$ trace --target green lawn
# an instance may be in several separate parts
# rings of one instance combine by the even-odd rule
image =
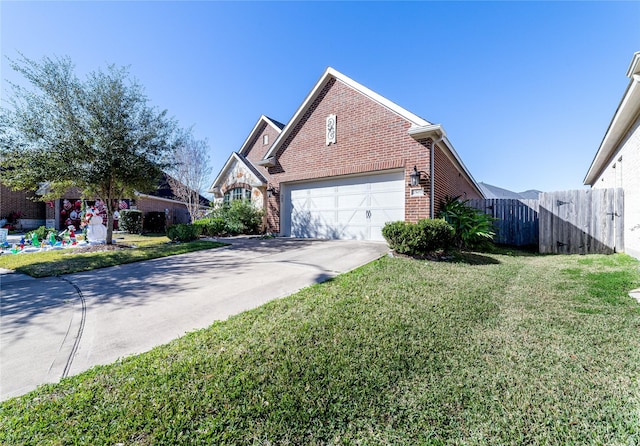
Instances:
[[[9,444],[261,444],[407,445],[640,444],[640,305],[626,294],[640,284],[639,263],[626,255],[546,256],[502,253],[470,255],[457,263],[429,262],[385,257],[350,273],[200,330],[148,353],[97,368],[0,405],[0,441]]]
[[[78,253],[73,249],[56,250],[19,254],[7,254],[0,256],[0,268],[9,269],[35,277],[43,277],[91,270],[111,266],[169,256],[206,249],[218,248],[225,245],[224,243],[202,240],[185,243],[169,243],[169,239],[163,235],[148,235],[114,234],[114,242],[119,245],[134,246],[136,248],[101,252]]]

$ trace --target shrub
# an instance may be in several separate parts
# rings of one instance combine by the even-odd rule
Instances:
[[[382,234],[387,241],[391,249],[400,254],[415,255],[425,255],[440,250],[446,250],[452,246],[454,233],[453,229],[446,221],[438,219],[425,219],[415,223],[410,223],[401,221],[388,223],[382,228]]]
[[[419,231],[419,236],[417,245],[419,250],[426,253],[441,250],[446,250],[450,248],[454,241],[454,231],[450,224],[448,224],[444,219],[424,219],[419,221],[416,225]]]
[[[168,227],[166,231],[167,237],[171,240],[175,242],[187,242],[199,239],[201,229],[200,225],[184,224],[177,224]]]
[[[260,232],[262,225],[263,211],[255,208],[252,204],[250,200],[234,200],[229,204],[225,204],[215,209],[212,213],[210,218],[202,220],[213,221],[214,227],[211,229],[216,231],[218,235],[256,234]],[[224,222],[224,230],[220,230],[220,220]]]
[[[459,201],[459,197],[445,197],[445,201],[441,203],[441,209],[439,213],[439,217],[445,219],[453,228],[455,232],[455,243],[459,248],[476,249],[480,249],[485,248],[492,244],[493,238],[495,235],[493,224],[494,219],[490,216],[477,209],[471,207],[467,204],[468,200]]]
[[[142,229],[143,215],[142,211],[136,210],[120,210],[119,228],[131,234],[138,234],[142,233]]]
[[[203,219],[197,220],[192,224],[199,226],[201,229],[201,235],[212,237],[223,236],[227,234],[227,228],[224,219],[220,218],[207,218]]]
[[[226,209],[224,212],[225,221],[230,234],[253,234],[258,233],[262,225],[263,212],[257,209],[251,204],[250,200],[234,200]]]

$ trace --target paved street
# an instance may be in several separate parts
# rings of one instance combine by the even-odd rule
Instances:
[[[0,400],[28,392],[41,383],[56,382],[62,377],[79,373],[95,365],[111,363],[121,357],[146,351],[196,329],[205,328],[214,322],[292,293],[311,284],[321,282],[378,258],[388,251],[387,244],[376,242],[307,240],[278,238],[265,240],[240,238],[231,240],[232,246],[220,249],[199,252],[51,278],[37,279],[14,273],[0,275],[1,302],[0,311]]]

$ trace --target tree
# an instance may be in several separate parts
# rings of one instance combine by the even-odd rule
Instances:
[[[2,182],[13,189],[46,190],[43,199],[57,198],[71,186],[79,187],[85,197],[95,197],[103,200],[107,208],[107,243],[112,243],[114,200],[133,195],[134,191],[145,192],[153,190],[161,173],[169,164],[170,154],[181,141],[176,122],[164,112],[151,108],[140,84],[130,79],[127,68],[111,65],[104,71],[100,70],[90,73],[83,82],[74,73],[74,66],[69,58],[44,58],[38,62],[21,55],[19,60],[9,60],[11,67],[28,81],[30,89],[10,82],[13,94],[7,102],[10,106],[0,108],[0,167],[4,168]]]
[[[200,202],[200,195],[204,188],[209,172],[208,142],[205,140],[196,140],[190,132],[187,132],[181,140],[181,144],[177,146],[174,152],[174,163],[172,167],[169,171],[168,182],[175,196],[181,201],[185,203],[192,222],[199,218]]]

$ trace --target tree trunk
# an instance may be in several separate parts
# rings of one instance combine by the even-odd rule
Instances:
[[[107,217],[106,226],[107,230],[106,239],[106,244],[113,244],[113,208],[112,210],[113,202],[112,198],[108,198],[105,203],[107,211]]]

